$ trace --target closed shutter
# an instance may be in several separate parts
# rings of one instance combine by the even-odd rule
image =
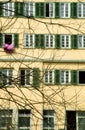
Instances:
[[[78,78],[78,75],[76,70],[72,70],[71,73],[71,81],[72,85],[77,85],[77,84],[78,80],[77,82]]]
[[[44,46],[44,35],[42,34],[36,34],[35,37],[35,48],[44,48],[45,44]]]
[[[2,48],[3,44],[3,36],[0,32],[0,48]]]
[[[33,68],[33,85],[31,86],[35,87],[35,88],[40,86],[40,72],[39,68]]]
[[[55,82],[56,86],[58,84],[60,84],[60,71],[59,70],[55,70]]]
[[[77,18],[77,3],[73,2],[75,3],[71,3],[71,17],[73,18]]]
[[[55,18],[59,18],[60,16],[60,3],[56,2],[55,5]]]
[[[44,17],[44,3],[36,3],[35,6],[35,15],[36,17],[40,17],[40,18]]]
[[[24,7],[24,3],[22,2],[15,2],[15,16],[20,17],[24,16],[23,15]]]
[[[59,49],[61,45],[60,44],[60,35],[56,35],[55,38],[55,48]]]
[[[14,44],[15,48],[18,48],[18,44],[19,40],[18,34],[14,34]]]
[[[76,35],[72,35],[71,38],[71,46],[73,49],[77,49],[78,47],[78,36]]]

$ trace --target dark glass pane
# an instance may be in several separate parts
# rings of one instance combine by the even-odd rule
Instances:
[[[12,43],[12,35],[5,35],[5,43],[10,44]]]
[[[49,3],[47,3],[46,6],[46,17],[49,17]]]
[[[21,85],[25,85],[25,70],[21,70],[21,76],[20,74],[21,81],[20,79]]]
[[[19,127],[30,127],[30,117],[19,117]]]
[[[80,71],[79,74],[79,83],[81,84],[85,84],[85,71]]]

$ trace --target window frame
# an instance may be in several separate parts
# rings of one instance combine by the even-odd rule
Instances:
[[[48,4],[47,1],[44,5],[44,10],[45,8],[44,15],[46,18],[54,18],[55,16],[55,3],[53,2],[49,2]],[[48,13],[49,16],[46,16],[46,7],[47,3],[49,6],[48,9],[49,7],[49,13],[48,11],[49,15]]]
[[[27,48],[34,48],[35,46],[35,35],[33,34],[24,34],[24,47]],[[27,43],[25,42],[28,42],[28,46],[26,46]],[[32,41],[34,43],[29,42]]]
[[[8,86],[6,87],[10,86],[13,86],[13,82],[12,84],[13,80],[12,82],[13,78],[13,69],[11,68],[12,69],[8,68],[6,69],[5,67],[4,69],[0,69],[1,74],[0,77],[2,80],[1,85],[2,83],[1,87],[3,87]],[[9,77],[10,77],[10,69],[12,73],[11,74],[12,74],[11,77],[12,76],[10,81]],[[6,75],[5,78],[4,77],[4,71],[6,71]],[[6,82],[6,84],[4,84],[3,77],[5,80]],[[11,81],[11,84],[10,82]]]
[[[5,42],[6,44],[5,40],[5,36],[7,35],[11,35],[12,36],[12,40],[11,38],[13,46],[14,44],[14,34],[7,34],[3,34],[3,38],[2,42],[3,40],[2,46]]]
[[[47,34],[44,35],[45,41],[45,48],[55,48],[55,35]],[[47,45],[46,46],[46,44],[47,44]]]
[[[4,17],[13,17],[15,15],[15,3],[14,2],[8,2],[8,3],[3,4],[3,15]],[[7,9],[5,9],[7,5]],[[12,14],[11,16],[10,14]],[[10,8],[12,8],[10,9]],[[10,12],[12,12],[10,13]],[[11,10],[12,9],[12,10]],[[6,14],[7,13],[7,14]]]
[[[65,34],[67,35],[63,34],[65,35],[60,35],[60,46],[61,48],[70,49],[71,47],[71,35],[69,35]],[[68,42],[67,40],[68,38]],[[68,44],[67,45],[67,43],[68,43]]]
[[[85,13],[84,15],[85,9],[85,2],[78,2],[77,5],[77,11],[78,9],[77,13],[77,17],[80,18],[85,18]],[[80,10],[79,11],[79,9],[80,9]],[[82,16],[79,16],[80,15]]]
[[[27,69],[23,68],[21,68],[20,71],[20,85],[22,86],[27,87],[31,85],[32,85],[33,81],[33,71],[30,69],[25,68]],[[21,80],[21,79],[23,76],[21,78],[21,72],[23,69],[25,74],[24,77],[24,84],[22,85]],[[28,77],[29,75],[29,84],[25,83],[27,82],[27,74],[26,76],[27,71],[30,71]],[[30,75],[31,72],[32,75]]]
[[[55,82],[55,70],[51,70],[53,69],[49,70],[50,69],[47,70],[48,69],[44,70],[44,83],[47,84],[54,84]],[[46,73],[47,71],[47,75]],[[50,74],[51,72],[51,76]],[[51,80],[50,81],[50,79],[51,79]],[[46,82],[46,80],[47,80],[47,81]]]
[[[4,114],[0,115],[0,119],[1,117],[3,121],[3,117],[5,120],[7,118],[11,118],[11,122],[12,124],[13,116],[13,110],[9,109],[10,110],[4,109],[0,109],[1,112],[2,110],[5,114],[4,110],[5,111],[11,112],[11,115],[9,112],[8,114],[6,113],[4,117]],[[4,129],[4,130],[8,127],[7,126],[3,127],[4,126],[0,126],[0,129]],[[7,120],[8,120],[9,119],[7,119]],[[10,127],[10,126],[9,125],[9,127]]]
[[[78,35],[78,48],[82,49],[85,48],[85,35]],[[79,45],[79,40],[81,42],[81,46]],[[81,36],[81,39],[80,39]],[[80,40],[81,40],[81,41]]]
[[[34,17],[35,15],[35,3],[33,2],[24,2],[24,15],[27,17]],[[30,11],[29,12],[29,10],[30,10]]]
[[[26,110],[22,109],[19,109],[18,112],[18,128],[19,130],[26,129],[24,130],[28,129],[27,130],[29,129],[30,130],[31,124],[31,119],[30,121],[31,117],[31,110],[27,109],[24,109]],[[22,127],[22,125],[20,128],[19,123],[19,117],[20,117],[24,118],[22,117],[29,118],[30,124],[29,122],[30,126],[29,127],[27,126]],[[24,111],[28,110],[29,114],[20,114],[19,112],[20,110],[25,110]]]
[[[71,84],[71,71],[69,70],[60,70],[60,84],[67,84],[65,85]],[[67,76],[67,74],[68,74],[68,75]]]
[[[60,18],[70,18],[71,16],[71,3],[67,2],[63,3],[62,1],[60,4],[60,11],[59,9],[60,14]],[[66,12],[69,12],[67,14],[69,15],[67,16],[66,17]],[[63,10],[62,7],[62,3],[63,5]],[[67,11],[66,8],[66,4],[67,6]],[[62,14],[63,12],[63,16]]]
[[[43,130],[47,129],[45,130],[50,130],[53,129],[51,130],[55,129],[55,115],[55,111],[50,109],[49,110],[45,109],[43,111]],[[53,119],[53,124],[54,126],[53,127],[47,126],[48,127],[45,126],[44,128],[44,118],[47,118],[47,121],[50,122],[49,119]],[[44,112],[47,111],[49,113],[51,111],[53,111],[53,115],[50,114],[45,115]]]

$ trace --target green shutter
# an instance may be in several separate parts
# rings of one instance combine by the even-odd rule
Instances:
[[[16,16],[22,17],[23,15],[24,6],[23,8],[24,4],[23,2],[22,2],[15,2],[15,16]]]
[[[60,84],[60,71],[59,70],[55,70],[55,82],[56,86],[58,84]]]
[[[60,44],[60,35],[55,35],[55,48],[59,49],[61,45]]]
[[[19,40],[18,34],[14,34],[14,44],[15,48],[18,48],[18,44]]]
[[[36,34],[35,37],[35,48],[44,48],[44,35],[42,34]]]
[[[33,68],[33,85],[31,86],[35,87],[35,88],[40,86],[40,72],[39,68]]]
[[[41,48],[45,48],[45,44],[44,46],[45,43],[44,42],[44,35],[42,34],[40,34],[40,46]]]
[[[60,17],[60,6],[59,2],[56,2],[55,5],[55,17],[58,18]]]
[[[35,6],[36,6],[35,9],[35,16],[38,17],[42,17],[40,18],[44,17],[44,3],[36,3]]]
[[[71,3],[71,17],[73,18],[77,18],[77,3],[73,2],[75,3]]]
[[[39,34],[36,34],[35,37],[35,48],[40,48],[40,43]]]
[[[72,35],[71,38],[71,45],[73,49],[77,49],[78,47],[78,36],[76,35]]]
[[[71,82],[74,86],[75,85],[77,84],[78,76],[77,71],[76,70],[72,70],[71,73]]]
[[[0,32],[0,48],[2,48],[3,42],[3,36]]]
[[[0,2],[0,17],[3,16],[3,4],[4,3]]]

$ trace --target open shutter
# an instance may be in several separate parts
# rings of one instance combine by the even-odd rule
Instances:
[[[44,35],[42,34],[40,34],[40,46],[41,48],[45,48],[44,37]]]
[[[56,2],[55,5],[55,18],[59,18],[60,16],[60,6],[59,2]]]
[[[58,84],[60,84],[60,71],[59,70],[55,70],[55,82],[56,86]]]
[[[71,17],[73,18],[77,18],[77,3],[73,2],[75,3],[71,3]]]
[[[76,35],[72,35],[71,38],[71,45],[73,49],[77,49],[78,47],[78,36]]]
[[[2,48],[3,44],[3,36],[0,32],[0,48]]]
[[[55,35],[55,48],[59,49],[60,47],[60,35]]]
[[[40,2],[42,3],[38,3],[38,1],[35,5],[35,16],[38,17],[42,17],[40,18],[44,17],[44,3]]]
[[[9,85],[12,85],[12,74],[13,70],[11,69],[9,69],[9,78],[8,76],[9,80]]]
[[[71,73],[71,82],[74,86],[75,85],[77,84],[78,76],[77,71],[76,70],[72,70]]]
[[[18,48],[18,43],[19,39],[18,38],[18,34],[14,34],[14,44],[15,48]]]
[[[33,85],[31,86],[35,87],[35,88],[40,86],[40,72],[39,68],[33,68]]]
[[[23,2],[15,2],[15,16],[17,16],[22,17],[23,15],[23,10],[24,10],[23,6],[24,6]]]
[[[0,2],[0,17],[3,16],[3,4],[4,3]]]

